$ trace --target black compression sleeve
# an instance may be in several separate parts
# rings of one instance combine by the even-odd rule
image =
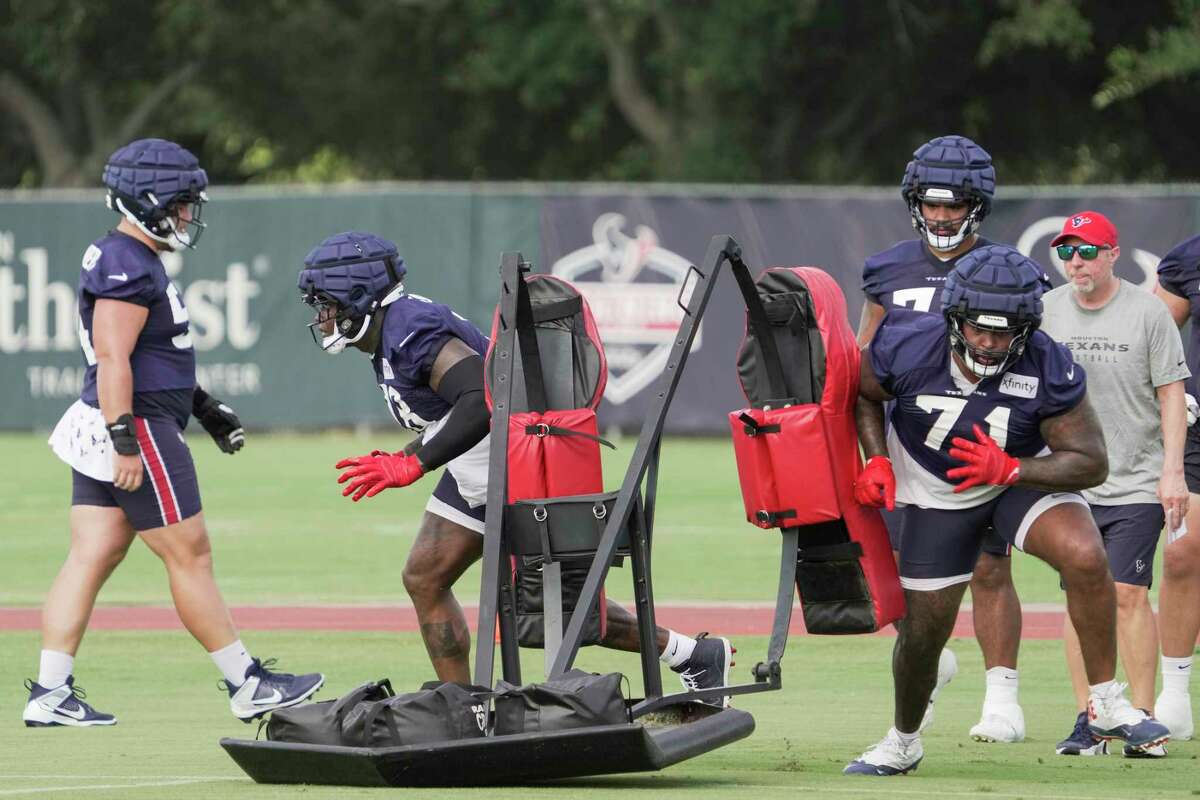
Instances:
[[[426,472],[439,467],[472,448],[489,433],[490,419],[483,392],[483,362],[479,356],[471,356],[460,361],[450,368],[443,377],[436,391],[444,399],[453,406],[443,427],[430,439],[422,444],[416,454]]]
[[[461,395],[471,391],[483,392],[483,359],[477,355],[472,355],[458,361],[441,377],[436,393],[452,406],[456,405]]]

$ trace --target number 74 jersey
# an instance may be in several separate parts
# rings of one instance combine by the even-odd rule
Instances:
[[[955,436],[974,440],[973,426],[977,424],[1007,452],[1016,457],[1036,456],[1047,448],[1039,430],[1043,420],[1075,408],[1086,396],[1086,379],[1083,368],[1073,362],[1069,351],[1039,330],[1031,336],[1021,357],[1006,372],[971,384],[951,358],[947,320],[939,316],[900,310],[888,313],[870,346],[870,363],[882,388],[896,398],[891,407],[888,449],[897,479],[897,502],[931,508],[953,509],[977,506],[997,496],[1005,487],[982,485],[954,495],[954,482],[946,478],[947,470],[963,465],[948,454]]]

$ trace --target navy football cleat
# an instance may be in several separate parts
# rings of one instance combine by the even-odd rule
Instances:
[[[728,639],[719,637],[710,639],[707,633],[701,633],[696,638],[696,645],[690,657],[682,665],[670,668],[679,675],[681,683],[686,690],[693,691],[723,687],[727,685],[733,649]],[[722,708],[728,705],[728,698],[716,697],[703,701]]]
[[[117,720],[113,715],[99,712],[82,700],[87,696],[83,689],[75,685],[73,676],[68,676],[66,682],[59,687],[48,689],[29,679],[24,682],[30,693],[23,715],[24,724],[28,727],[70,726],[75,727],[108,726],[116,724]]]
[[[1091,756],[1108,754],[1107,741],[1094,735],[1089,726],[1088,715],[1086,711],[1078,713],[1074,727],[1070,735],[1056,745],[1056,754],[1072,756]]]
[[[864,775],[881,777],[903,775],[916,770],[923,757],[923,748],[919,737],[907,746],[900,740],[898,732],[893,726],[884,739],[844,768],[842,774],[855,775]]]
[[[229,693],[231,710],[236,717],[247,723],[271,711],[296,705],[309,698],[323,685],[324,675],[319,673],[297,675],[271,671],[267,668],[275,663],[275,658],[262,662],[255,658],[245,674],[246,681],[237,688],[222,680],[218,684]]]

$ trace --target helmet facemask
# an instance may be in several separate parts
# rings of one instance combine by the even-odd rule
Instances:
[[[307,326],[315,344],[325,352],[333,355],[342,352],[347,345],[352,345],[362,340],[370,328],[372,319],[380,303],[372,302],[366,314],[357,317],[353,315],[353,310],[342,306],[337,300],[323,292],[310,290],[302,295],[302,301],[314,308],[315,314],[313,321]]]
[[[927,187],[913,193],[909,205],[913,226],[925,239],[931,248],[940,251],[951,251],[960,245],[967,237],[976,233],[982,220],[983,202],[970,195],[942,187]],[[922,208],[922,203],[932,205],[966,204],[967,210],[963,217],[942,221],[931,221],[925,218]]]
[[[163,201],[152,192],[147,191],[140,201],[110,190],[105,198],[108,208],[119,212],[131,223],[153,240],[165,245],[171,250],[194,249],[207,225],[201,221],[203,205],[208,201],[207,193],[202,190],[194,193],[190,192],[172,196],[163,206]],[[184,220],[181,211],[184,207],[189,210],[188,219]]]
[[[1002,374],[1014,364],[1023,353],[1029,338],[1037,326],[1032,322],[1022,322],[1010,315],[993,312],[964,313],[960,311],[952,311],[947,314],[951,348],[960,358],[965,366],[978,378],[987,378]],[[1007,348],[1003,350],[991,350],[970,344],[964,330],[967,325],[978,330],[1011,335]]]

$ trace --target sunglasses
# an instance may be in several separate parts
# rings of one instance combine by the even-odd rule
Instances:
[[[1073,245],[1063,244],[1055,247],[1058,258],[1063,261],[1067,261],[1071,259],[1074,253],[1078,252],[1080,258],[1086,261],[1094,260],[1101,250],[1112,250],[1111,246],[1100,246],[1092,244]]]

